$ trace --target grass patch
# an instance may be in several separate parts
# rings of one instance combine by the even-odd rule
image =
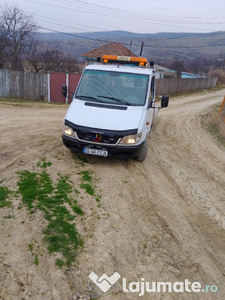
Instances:
[[[11,201],[8,200],[9,195],[11,194],[10,190],[6,187],[0,186],[0,208],[6,207],[10,207],[11,205]]]
[[[81,186],[80,187],[86,191],[86,192],[92,196],[95,194],[95,190],[94,190],[93,186],[87,183],[83,183],[79,185]]]
[[[77,155],[74,154],[74,157],[79,160],[80,160],[80,161],[82,164],[83,165],[86,163],[90,163],[84,156],[77,154],[79,155],[75,154]]]
[[[6,216],[3,216],[4,219],[10,219],[14,217],[10,214]]]
[[[97,201],[95,202],[100,202],[101,196],[97,196],[95,200]]]
[[[33,244],[28,244],[29,249],[32,255],[33,257],[34,255],[34,264],[38,266],[39,265],[39,261],[38,256],[37,254],[33,252],[33,247],[34,249]]]
[[[208,132],[215,137],[218,142],[225,147],[225,125],[222,121],[219,115],[219,113],[220,105],[216,105],[212,111],[208,114],[203,117],[202,116],[201,122],[206,131]]]
[[[47,158],[42,158],[40,162],[37,163],[37,167],[44,168],[50,167],[52,164],[51,162],[47,162],[46,159]]]
[[[81,182],[80,187],[86,191],[89,195],[94,196],[95,194],[95,187],[93,181],[93,172],[91,171],[83,171],[79,173],[78,174],[82,176],[82,184]]]
[[[73,182],[71,182],[68,176],[63,176],[59,173],[55,182],[53,182],[46,169],[53,164],[44,158],[35,165],[39,168],[39,171],[31,172],[27,170],[17,172],[19,179],[17,183],[18,188],[16,192],[12,192],[6,187],[1,186],[3,179],[0,183],[0,207],[8,207],[12,205],[12,202],[8,200],[9,196],[13,194],[16,198],[20,196],[22,201],[17,208],[21,209],[24,204],[32,215],[39,210],[43,212],[44,217],[47,221],[47,227],[43,230],[44,236],[44,241],[46,242],[49,253],[60,253],[60,258],[55,259],[55,263],[60,269],[64,265],[68,266],[75,261],[78,250],[83,246],[83,240],[78,232],[74,221],[76,217],[85,215],[83,211],[79,206],[76,199],[73,198],[72,195],[79,196],[80,190],[73,187]],[[80,187],[86,191],[90,195],[95,195],[94,172],[90,171],[83,171],[78,173],[81,177],[81,182]],[[34,264],[39,265],[38,255],[33,252],[34,244],[29,244],[28,246],[34,258]],[[101,196],[95,196],[96,202],[100,202]],[[14,218],[10,214],[2,218]]]
[[[78,174],[82,175],[82,181],[91,182],[92,182],[92,176],[90,176],[94,173],[90,171],[83,171]]]
[[[39,265],[39,261],[38,256],[37,254],[34,254],[34,261],[35,265],[39,266],[37,265]]]
[[[31,251],[32,255],[33,253],[33,244],[29,244],[28,246],[30,251]]]
[[[84,214],[82,210],[79,206],[75,205],[73,206],[72,207],[73,211],[77,214],[81,216]]]
[[[64,264],[64,261],[61,259],[57,258],[56,261],[56,266],[57,266],[61,269]]]
[[[57,183],[54,185],[49,175],[45,170],[40,173],[34,173],[24,170],[26,171],[19,172],[18,192],[22,195],[22,202],[27,206],[31,213],[35,212],[37,210],[43,210],[45,218],[48,222],[47,228],[44,231],[44,239],[48,244],[48,249],[49,253],[60,252],[64,259],[61,263],[69,265],[74,261],[77,253],[78,247],[83,245],[83,242],[78,232],[74,223],[71,223],[74,219],[76,215],[84,214],[77,204],[72,206],[76,202],[69,196],[72,192],[72,187],[70,182],[68,176],[64,176],[58,175]],[[66,202],[72,209],[75,214],[71,214],[64,204]],[[56,265],[59,265],[59,261],[56,261]]]

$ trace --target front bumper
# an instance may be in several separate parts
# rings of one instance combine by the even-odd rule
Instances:
[[[128,158],[136,158],[139,154],[141,151],[144,144],[144,141],[140,144],[132,146],[118,146],[120,145],[112,146],[105,146],[95,145],[83,142],[80,141],[69,137],[64,134],[63,133],[62,138],[63,144],[68,148],[69,148],[72,153],[83,153],[83,148],[88,147],[100,150],[107,150],[108,154],[109,157]]]

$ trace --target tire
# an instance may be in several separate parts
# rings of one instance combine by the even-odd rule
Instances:
[[[147,155],[147,147],[148,149],[147,145],[147,141],[146,139],[140,153],[139,154],[136,158],[136,159],[138,162],[142,162],[146,159]]]

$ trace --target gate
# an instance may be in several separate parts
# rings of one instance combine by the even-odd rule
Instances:
[[[66,74],[62,73],[50,73],[50,102],[63,103],[65,103],[65,99],[62,94],[61,89],[62,89],[62,85],[65,85],[66,83]]]
[[[75,92],[75,91],[81,76],[81,74],[74,74],[56,73],[50,73],[50,91],[49,102],[64,103],[71,103],[72,99],[71,100],[72,94],[70,94]],[[62,95],[61,88],[62,90],[62,85],[67,85],[68,91],[69,91],[68,96],[68,98],[66,98]]]

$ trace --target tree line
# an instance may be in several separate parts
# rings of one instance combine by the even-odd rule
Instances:
[[[70,53],[66,53],[58,48],[56,44],[38,39],[37,34],[39,28],[32,16],[25,13],[17,5],[11,6],[6,5],[0,9],[0,69],[6,68],[8,69],[22,71],[29,70],[37,73],[50,71],[65,72],[79,72],[79,66],[77,62],[76,56]]]

